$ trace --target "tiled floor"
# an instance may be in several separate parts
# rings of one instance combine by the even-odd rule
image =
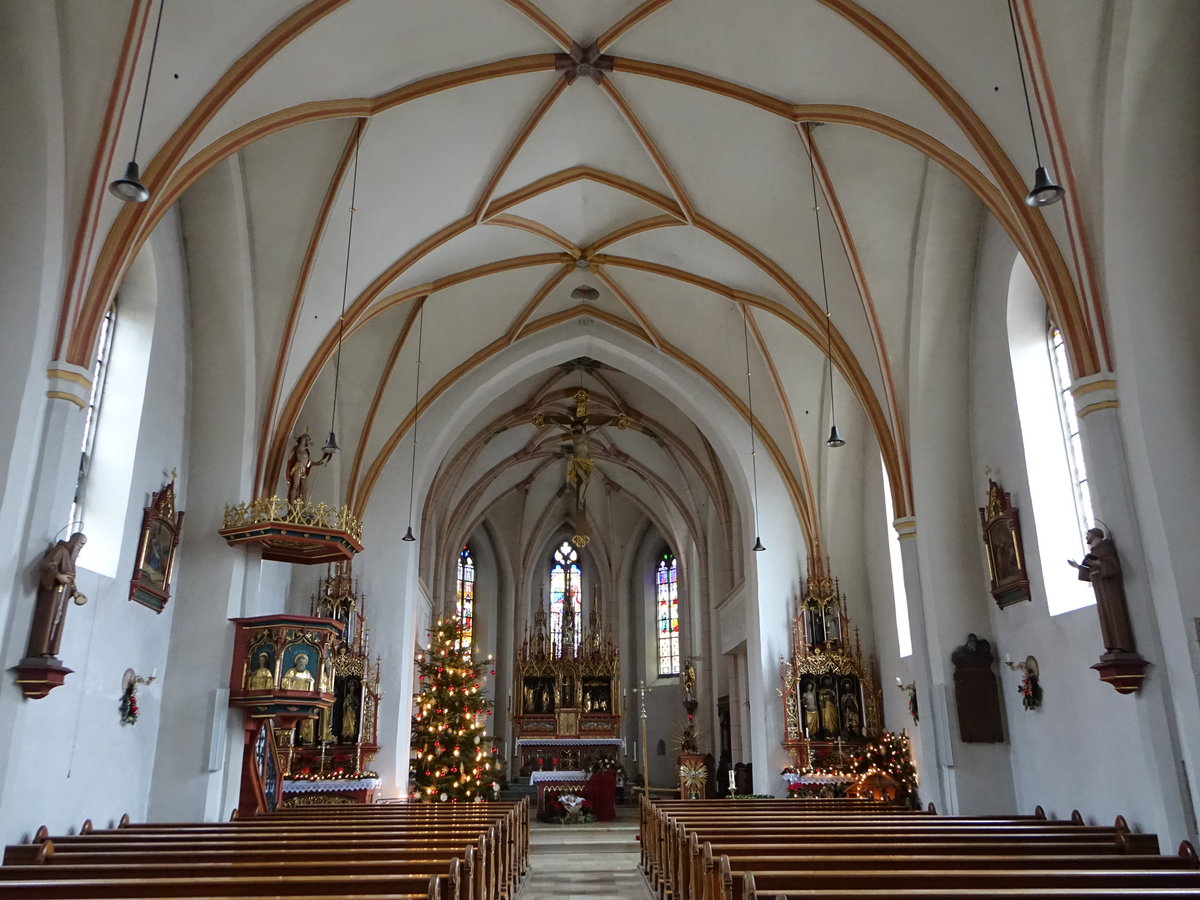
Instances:
[[[618,807],[618,818],[615,822],[565,826],[532,822],[530,837],[531,852],[529,872],[519,900],[654,900],[638,868],[639,848],[637,841],[637,812],[635,807]]]

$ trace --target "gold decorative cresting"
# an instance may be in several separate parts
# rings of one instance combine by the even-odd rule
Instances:
[[[309,564],[327,563],[350,559],[362,549],[363,523],[346,507],[300,499],[290,500],[272,496],[226,506],[220,535],[230,544],[257,543],[263,546],[263,559]]]

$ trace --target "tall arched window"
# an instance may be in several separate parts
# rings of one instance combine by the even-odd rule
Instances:
[[[98,422],[108,373],[116,321],[116,302],[110,305],[101,325],[96,354],[91,374],[92,386],[87,407],[82,441],[80,462],[73,501],[68,520],[68,532],[83,529],[83,517],[87,484],[93,456]]]
[[[659,677],[676,676],[680,674],[680,660],[678,614],[678,562],[670,550],[664,550],[658,562],[656,572],[656,590],[658,673]]]
[[[475,575],[474,562],[469,547],[464,546],[460,552],[457,564],[457,594],[456,615],[459,629],[458,648],[470,650],[473,642],[473,614]]]
[[[1049,613],[1055,615],[1095,603],[1094,594],[1064,562],[1082,552],[1080,530],[1090,518],[1086,477],[1083,472],[1079,433],[1069,386],[1066,352],[1060,331],[1048,322],[1047,307],[1031,271],[1021,257],[1014,262],[1009,288],[1007,319],[1010,357],[1026,465],[1030,507],[1036,534],[1031,541],[1030,530],[1024,530],[1028,559],[1036,548]]]
[[[1069,368],[1064,337],[1060,329],[1051,320],[1048,324],[1047,338],[1050,356],[1050,362],[1058,404],[1062,433],[1067,452],[1067,459],[1071,474],[1079,532],[1080,545],[1084,544],[1087,530],[1092,526],[1093,513],[1082,449],[1078,419],[1075,412],[1073,398],[1070,391]]]
[[[554,554],[550,572],[550,589],[551,593],[550,624],[552,646],[556,654],[561,654],[564,636],[564,624],[574,650],[579,648],[582,628],[581,579],[577,553],[570,543],[564,541]],[[569,616],[564,614],[569,610]]]

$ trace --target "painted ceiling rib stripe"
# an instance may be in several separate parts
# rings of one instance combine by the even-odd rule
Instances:
[[[587,259],[605,247],[646,231],[664,227],[675,227],[687,224],[670,215],[660,215],[633,222],[620,227],[598,239],[584,250],[584,255]]]
[[[153,0],[135,0],[131,8],[107,101],[78,224],[71,249],[64,292],[63,313],[59,318],[55,338],[55,356],[61,353],[69,321],[73,323],[80,310],[82,284],[86,262],[90,260],[98,233],[102,201],[107,195],[104,183],[112,170],[122,124],[146,32]]]
[[[542,99],[517,134],[487,182],[473,211],[473,216],[476,222],[482,222],[487,208],[501,179],[516,156],[549,110],[568,86],[565,80],[557,77],[552,88]]]
[[[504,0],[511,6],[518,10],[544,32],[565,52],[570,50],[572,43],[572,39],[551,17],[529,0]]]
[[[893,489],[893,509],[906,511],[898,515],[907,515],[912,506],[911,470],[907,450],[906,427],[899,403],[886,344],[865,270],[860,259],[852,232],[823,158],[808,125],[798,124],[797,130],[813,165],[831,218],[835,226],[857,287],[865,318],[870,331],[884,390],[887,409],[892,426],[895,445],[900,459],[885,459]]]
[[[685,222],[686,217],[676,201],[639,183],[620,175],[579,164],[547,175],[492,201],[484,218],[489,218],[511,207],[540,194],[579,180],[589,180],[627,193],[663,210]]]
[[[300,267],[284,327],[280,339],[272,381],[269,389],[260,427],[260,441],[256,457],[255,483],[258,487],[260,496],[265,496],[275,481],[265,468],[265,455],[276,408],[281,399],[284,374],[291,351],[293,339],[319,246],[327,227],[334,203],[368,120],[358,119],[346,140],[315,219]]]
[[[694,210],[686,195],[678,178],[668,165],[649,133],[621,94],[609,79],[605,79],[600,85],[634,132],[654,164],[670,188],[685,219],[690,223],[694,217]]]
[[[671,0],[645,0],[641,4],[612,26],[596,40],[596,45],[599,50],[603,51],[634,26],[671,2]]]
[[[880,19],[850,0],[817,0],[859,28],[909,71],[950,116],[983,159],[1040,252],[1026,259],[1033,271],[1045,266],[1044,275],[1054,289],[1044,292],[1047,300],[1056,306],[1078,376],[1095,373],[1099,366],[1097,347],[1066,264],[1040,211],[1026,206],[1023,201],[1026,189],[1023,179],[978,115],[929,62]]]
[[[408,314],[392,346],[379,378],[359,436],[347,487],[346,504],[352,506],[357,489],[360,470],[381,403],[390,381],[400,354],[427,300],[427,296],[421,296],[411,306]]]
[[[1055,98],[1053,82],[1049,75],[1035,15],[1028,0],[1015,0],[1015,17],[1034,94],[1055,172],[1066,189],[1064,201],[1065,223],[1073,255],[1077,282],[1088,306],[1091,332],[1099,338],[1105,369],[1112,371],[1113,361],[1105,320],[1101,309],[1099,280],[1087,235],[1086,224],[1080,202],[1081,192],[1076,179],[1068,142]]]
[[[531,298],[525,306],[514,318],[505,335],[505,342],[510,345],[517,340],[524,325],[530,319],[537,308],[545,299],[575,268],[572,263],[565,263],[562,267],[553,273],[550,277]]]
[[[804,495],[809,498],[815,497],[808,461],[800,436],[792,404],[774,360],[764,340],[756,319],[744,306],[743,313],[746,317],[756,348],[764,363],[778,402],[786,421],[789,435],[800,469],[800,482]],[[824,543],[819,521],[811,520],[807,523],[813,542],[812,552],[819,557]],[[812,506],[806,503],[805,513],[811,514]]]
[[[576,244],[542,223],[517,215],[509,213],[502,213],[485,220],[485,224],[491,226],[504,226],[527,232],[545,240],[555,245],[575,259],[581,258],[582,250]]]
[[[174,201],[158,197],[162,183],[177,169],[187,150],[205,125],[212,120],[228,100],[257,71],[292,40],[349,0],[313,0],[283,20],[231,66],[189,114],[142,172],[142,181],[151,191],[151,200],[144,204],[124,204],[111,228],[94,266],[77,327],[72,330],[66,349],[67,359],[83,366],[91,357],[91,348],[98,334],[99,322],[135,254],[153,227]]]
[[[811,543],[814,537],[806,524],[812,520],[805,496],[772,436],[754,423],[756,434],[771,457],[787,489],[807,542]],[[373,460],[363,481],[363,490],[356,496],[353,510],[360,518],[364,513],[374,487],[396,448],[414,420],[414,414],[410,411],[385,442]],[[481,349],[449,371],[420,399],[415,412],[417,418],[467,372],[477,367],[507,346],[500,337]],[[664,341],[660,351],[698,374],[748,421],[749,414],[744,402],[707,368],[669,343]],[[645,341],[626,321],[598,309],[590,313],[595,318]],[[579,310],[568,310],[544,318],[533,324],[532,331],[540,331],[574,318]],[[878,428],[880,418],[876,416],[873,425]]]
[[[598,279],[604,283],[631,314],[644,331],[645,336],[656,350],[661,349],[661,334],[641,308],[615,279],[600,267],[596,267],[594,271]]]

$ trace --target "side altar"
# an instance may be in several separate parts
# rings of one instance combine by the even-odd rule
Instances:
[[[515,652],[512,719],[516,744],[515,758],[521,774],[550,770],[585,771],[604,760],[616,760],[623,751],[624,741],[619,735],[622,721],[622,698],[619,653],[610,630],[603,626],[598,608],[593,606],[587,627],[579,635],[571,604],[566,602],[560,632],[553,636],[548,632],[546,611],[538,609],[533,626]]]
[[[846,613],[846,599],[837,581],[819,561],[811,561],[803,596],[797,600],[791,627],[791,653],[789,659],[781,659],[781,693],[784,722],[784,745],[800,773],[837,772],[881,734],[881,698],[878,680],[870,665],[863,660],[857,627],[851,640],[850,621]]]
[[[343,626],[342,638],[333,643],[329,662],[332,705],[319,711],[318,717],[300,720],[289,734],[284,734],[286,770],[282,785],[283,806],[324,805],[349,802],[370,803],[379,784],[377,776],[366,768],[380,748],[377,739],[378,711],[382,694],[380,688],[380,659],[371,660],[365,603],[348,561],[330,565],[311,600],[313,616],[337,622]]]

